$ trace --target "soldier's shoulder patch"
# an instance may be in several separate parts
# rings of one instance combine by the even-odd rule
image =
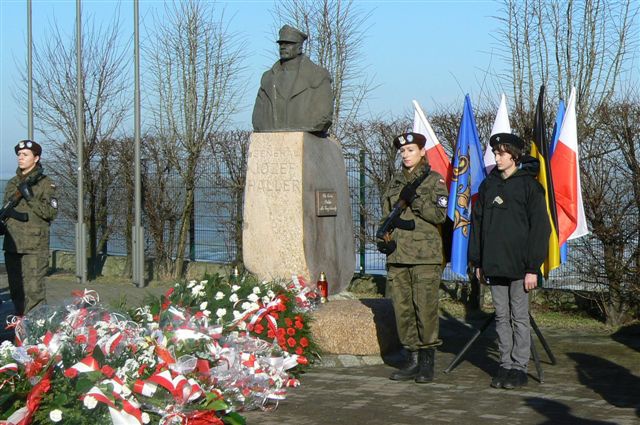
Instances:
[[[448,198],[445,196],[439,196],[437,200],[437,205],[442,208],[446,208],[448,205]]]
[[[56,198],[51,198],[50,203],[50,204],[52,208],[57,209],[58,207],[58,202]]]

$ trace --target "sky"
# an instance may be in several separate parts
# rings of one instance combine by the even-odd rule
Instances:
[[[373,78],[375,89],[362,107],[362,117],[398,117],[410,112],[413,98],[420,103],[427,114],[438,105],[449,105],[459,101],[461,111],[465,93],[478,94],[482,91],[488,70],[502,67],[497,56],[498,42],[494,36],[499,29],[499,23],[494,17],[499,14],[502,2],[492,0],[400,0],[396,1],[356,1],[358,8],[369,17],[363,27],[366,31],[361,52],[363,73]],[[15,90],[20,84],[19,67],[25,67],[27,51],[27,0],[0,0],[0,178],[6,178],[15,172],[16,164],[13,147],[18,141],[27,137],[27,109],[15,101]],[[246,65],[247,93],[242,111],[233,118],[238,128],[251,129],[251,113],[261,74],[273,64],[278,56],[274,36],[273,1],[219,0],[216,7],[225,9],[231,30],[245,40],[248,54]],[[33,41],[36,46],[45,36],[53,21],[70,33],[74,31],[76,0],[32,0]],[[133,5],[132,1],[98,0],[84,0],[81,13],[109,21],[119,5],[121,23],[133,33]],[[139,0],[140,19],[149,23],[152,14],[163,9],[163,1]],[[50,154],[44,144],[43,163]],[[46,140],[45,136],[35,133],[35,140]],[[144,38],[144,21],[141,25],[141,43]]]

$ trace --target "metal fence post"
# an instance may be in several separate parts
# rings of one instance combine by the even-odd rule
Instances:
[[[360,266],[360,275],[364,275],[366,271],[365,260],[366,238],[366,218],[364,213],[365,211],[365,197],[366,193],[365,186],[365,152],[362,148],[359,153],[359,200],[358,204],[359,208],[359,244]]]

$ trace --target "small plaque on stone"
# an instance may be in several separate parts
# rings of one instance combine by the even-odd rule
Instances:
[[[320,217],[329,216],[337,216],[337,192],[333,191],[316,191],[316,215]]]

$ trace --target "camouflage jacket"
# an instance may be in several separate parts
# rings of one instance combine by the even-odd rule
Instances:
[[[22,198],[14,209],[17,213],[27,213],[28,220],[23,222],[11,217],[6,221],[6,232],[3,247],[5,251],[16,253],[37,253],[49,251],[49,230],[50,224],[57,214],[56,186],[49,177],[45,176],[32,186],[33,198],[28,201]],[[18,185],[28,176],[23,176],[18,168],[16,176],[9,180],[6,187],[4,197],[4,205],[18,190]],[[42,173],[42,167],[38,165],[29,173]]]
[[[436,172],[432,171],[417,189],[417,197],[401,216],[402,220],[415,220],[415,229],[410,231],[396,228],[392,234],[397,246],[396,250],[388,256],[387,263],[396,264],[441,264],[443,257],[442,241],[438,224],[444,223],[446,218],[448,193],[443,177]],[[419,165],[410,172],[404,169],[397,173],[388,185],[383,198],[383,220],[387,217],[396,202],[403,187],[416,178],[423,172],[423,166]]]

